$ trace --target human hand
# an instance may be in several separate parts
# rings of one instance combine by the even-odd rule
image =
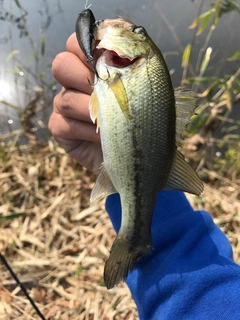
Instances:
[[[52,72],[57,81],[63,86],[61,91],[55,96],[54,103],[53,112],[50,118],[48,127],[57,142],[63,147],[65,151],[79,162],[79,163],[95,173],[99,173],[99,169],[103,159],[99,133],[96,133],[96,126],[91,121],[89,113],[89,102],[92,89],[88,82],[94,83],[94,74],[89,63],[86,62],[86,58],[80,48],[77,41],[75,33],[68,38],[66,45],[67,51],[58,54],[55,58],[52,65]]]

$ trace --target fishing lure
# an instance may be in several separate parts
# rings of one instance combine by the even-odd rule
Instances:
[[[80,13],[76,22],[76,26],[75,27],[77,39],[80,47],[87,58],[87,62],[91,63],[96,74],[98,78],[99,78],[94,61],[93,52],[93,51],[95,47],[95,38],[94,36],[97,25],[95,18],[92,12],[89,8],[87,8]]]

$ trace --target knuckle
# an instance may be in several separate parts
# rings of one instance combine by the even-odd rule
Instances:
[[[53,102],[53,111],[51,115],[50,116],[48,123],[48,128],[54,137],[56,134],[56,118],[59,113],[59,105],[61,98],[61,92],[60,92],[54,97]]]
[[[67,91],[63,92],[61,100],[61,104],[63,111],[67,111],[69,110],[72,103],[72,93],[71,93],[66,90]]]
[[[54,96],[53,103],[54,108],[58,106],[59,102],[60,95],[60,91],[58,94]]]
[[[75,93],[72,91],[66,90],[62,93],[61,98],[61,103],[62,111],[65,113],[67,113],[73,109],[75,98]]]
[[[50,117],[48,124],[48,128],[54,138],[56,139],[62,135],[62,130],[60,126],[59,125],[59,120],[60,120],[57,114],[55,113],[53,113]]]
[[[62,89],[54,98],[53,104],[55,112],[63,115],[67,115],[69,110],[71,110],[71,107],[73,103],[74,100],[73,95],[75,94],[69,91],[70,90]]]
[[[60,105],[61,107],[61,100],[62,100],[61,96],[61,92],[60,92],[54,97],[53,102],[53,108],[54,112],[61,113],[60,111],[61,109]]]
[[[70,134],[71,134],[74,138],[79,130],[79,121],[77,121],[73,119],[68,119],[68,122]]]
[[[55,128],[54,123],[54,114],[52,114],[49,119],[48,126],[48,128],[54,137],[55,133],[54,128]]]

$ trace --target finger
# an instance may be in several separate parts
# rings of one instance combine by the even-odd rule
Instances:
[[[83,63],[75,54],[68,52],[62,52],[57,55],[54,60],[52,64],[52,72],[57,81],[63,86],[67,88],[75,89],[86,93],[91,94],[92,88],[89,82],[93,83],[94,76],[92,71],[86,67]]]
[[[90,118],[89,107],[89,103],[90,97],[89,95],[76,90],[62,88],[62,90],[55,96],[54,101],[54,112],[61,114],[65,117],[87,122],[92,123],[92,121]]]
[[[99,134],[96,133],[96,126],[93,124],[88,123],[83,121],[80,121],[65,117],[60,114],[53,112],[53,113],[50,118],[48,126],[54,137],[54,138],[58,139],[71,140],[77,139],[91,141],[100,143],[100,138]]]

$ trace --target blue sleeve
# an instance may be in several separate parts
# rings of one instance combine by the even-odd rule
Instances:
[[[204,211],[194,211],[183,193],[176,191],[160,191],[157,197],[152,224],[153,252],[147,256],[141,259],[134,270],[128,277],[127,282],[138,309],[140,320],[160,320],[217,319],[240,319],[240,267],[233,262],[231,245],[224,234],[214,223],[210,215]],[[121,207],[118,193],[107,197],[106,207],[116,231],[118,231],[121,223]]]

